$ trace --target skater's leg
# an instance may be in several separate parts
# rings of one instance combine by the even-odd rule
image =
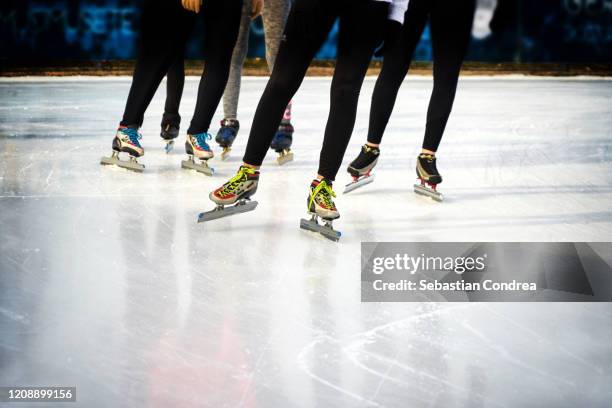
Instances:
[[[179,126],[181,119],[179,112],[179,108],[183,93],[185,80],[184,59],[184,52],[180,52],[175,59],[168,71],[166,79],[167,83],[166,86],[167,90],[164,113],[161,124],[163,129],[166,125]]]
[[[427,122],[423,146],[423,153],[435,153],[438,148],[451,112],[455,96],[461,66],[470,40],[475,8],[475,0],[455,0],[451,2],[435,1],[431,14],[431,29],[434,65],[434,85],[427,115]]]
[[[224,91],[223,98],[223,102],[224,118],[221,122],[221,126],[218,131],[215,140],[223,149],[221,156],[223,161],[227,158],[240,127],[237,117],[237,113],[241,84],[241,79],[243,66],[248,50],[248,44],[253,4],[253,0],[244,0],[242,10],[237,40],[233,50],[227,84]]]
[[[224,119],[237,119],[237,110],[241,85],[241,79],[243,66],[248,50],[249,35],[251,20],[252,0],[244,0],[240,22],[239,32],[235,46],[234,46],[228,80],[223,96]]]
[[[262,16],[264,25],[264,30],[266,53],[266,59],[270,72],[272,72],[283,35],[284,30],[291,7],[291,0],[266,0]]]
[[[272,74],[256,110],[246,151],[243,160],[246,165],[256,168],[261,165],[281,121],[285,108],[301,84],[310,63],[316,52],[325,40],[334,22],[340,11],[340,6],[337,1],[321,0],[296,0],[290,13],[284,34],[285,40],[281,42]]]
[[[430,0],[411,0],[406,13],[401,37],[394,46],[385,54],[382,69],[376,82],[372,97],[367,141],[369,146],[376,147],[380,144],[388,122],[393,110],[399,89],[409,69],[415,49],[420,39],[429,16]]]
[[[183,92],[185,79],[184,62],[184,49],[176,57],[169,69],[166,78],[166,87],[167,89],[164,113],[162,117],[160,137],[166,142],[165,149],[166,153],[170,153],[174,146],[174,141],[178,136],[180,132],[180,126],[181,118],[179,112],[179,108]]]
[[[142,123],[145,112],[161,81],[178,55],[177,49],[182,50],[185,42],[195,23],[195,14],[184,10],[179,3],[154,0],[147,0],[144,5],[138,57],[136,63],[132,83],[128,97],[121,125],[139,127]],[[159,30],[160,26],[166,25],[170,22],[177,30]]]
[[[284,30],[291,7],[291,0],[266,0],[266,5],[262,14],[264,26],[265,43],[266,51],[266,59],[270,72],[272,72]],[[289,124],[291,119],[291,102],[289,102],[286,108],[282,119],[282,123]]]
[[[384,27],[387,22],[388,8],[388,3],[368,0],[354,3],[350,8],[345,9],[340,17],[340,28],[337,61],[331,88],[330,109],[321,152],[318,177],[333,181],[339,168],[354,127],[360,90],[370,61],[376,47],[382,40]],[[363,30],[363,21],[368,21],[368,30]]]
[[[227,83],[233,50],[237,40],[242,8],[242,0],[220,0],[216,1],[204,1],[203,10],[205,21],[205,67],[200,82],[195,110],[188,133],[192,135],[204,133],[208,131],[213,116],[222,96]]]

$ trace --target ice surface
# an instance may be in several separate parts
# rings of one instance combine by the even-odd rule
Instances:
[[[420,145],[431,84],[430,78],[406,80],[383,145],[374,183],[336,200],[342,216],[333,226],[344,233],[339,244],[299,229],[299,219],[305,216],[307,186],[315,174],[328,106],[329,78],[307,79],[294,99],[295,161],[279,168],[272,150],[266,159],[254,212],[199,225],[197,213],[214,208],[206,194],[236,172],[265,79],[245,79],[240,104],[241,130],[229,161],[212,160],[215,177],[181,169],[182,141],[166,156],[159,134],[164,92],[160,91],[147,113],[143,130],[145,172],[141,174],[100,166],[99,157],[107,155],[129,89],[129,78],[42,79],[0,79],[0,385],[77,385],[78,406],[217,407],[325,407],[348,406],[417,407],[609,406],[612,395],[612,308],[607,304],[360,304],[359,250],[361,241],[610,241],[612,237],[612,81],[503,78],[462,79],[455,106],[439,155],[444,204],[413,194],[415,158]],[[365,139],[373,78],[364,84],[356,128],[335,187],[339,193],[351,178],[344,170]],[[197,80],[187,80],[182,113],[185,130],[194,106]],[[211,130],[216,132],[220,111]]]

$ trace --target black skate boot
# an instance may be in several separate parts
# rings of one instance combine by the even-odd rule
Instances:
[[[143,171],[145,166],[137,162],[137,158],[144,156],[144,150],[139,141],[142,137],[138,131],[138,127],[132,126],[120,126],[117,131],[112,143],[112,149],[113,151],[111,157],[102,157],[101,162],[102,165],[116,165],[116,166],[139,172]],[[129,161],[121,160],[119,156],[121,152],[129,154],[130,158]]]
[[[293,160],[294,156],[291,151],[291,147],[292,143],[294,130],[293,126],[289,123],[281,123],[273,139],[270,147],[278,153],[277,164],[282,165]]]
[[[417,177],[420,181],[420,184],[415,184],[414,189],[415,193],[429,197],[438,202],[443,202],[443,195],[437,191],[437,185],[442,182],[442,177],[438,171],[436,165],[436,159],[435,155],[423,153],[418,156],[416,169]]]
[[[199,214],[198,222],[202,222],[209,221],[240,213],[254,210],[258,203],[255,201],[250,201],[250,197],[256,193],[258,185],[259,173],[260,172],[246,166],[241,166],[235,176],[230,179],[220,187],[210,193],[209,198],[217,205],[215,209],[207,212]]]
[[[179,136],[180,128],[180,121],[178,122],[162,121],[160,135],[165,143],[164,149],[168,155],[173,149],[174,147],[174,140]]]
[[[320,180],[316,179],[311,183],[309,195],[307,199],[307,204],[308,212],[311,216],[311,220],[301,219],[300,224],[300,228],[319,233],[326,238],[338,242],[342,233],[333,229],[332,221],[340,217],[340,215],[333,200],[335,196],[332,187],[332,182],[326,179]],[[320,217],[323,221],[323,224],[319,224],[318,220]]]
[[[221,154],[221,159],[226,160],[229,156],[230,150],[233,143],[237,136],[240,126],[238,119],[226,119],[221,120],[221,127],[216,135],[215,139],[219,146],[223,148],[223,152]]]
[[[353,177],[353,181],[345,186],[344,194],[348,193],[354,190],[370,183],[374,181],[374,176],[370,174],[373,169],[376,165],[380,154],[380,150],[378,147],[374,147],[364,144],[357,158],[353,160],[347,169],[348,173]]]

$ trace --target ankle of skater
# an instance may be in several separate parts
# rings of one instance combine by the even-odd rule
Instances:
[[[242,166],[245,167],[252,169],[256,171],[260,171],[259,170],[261,166],[258,166],[254,165],[244,162],[243,162]]]
[[[326,184],[332,185],[334,181],[334,179],[325,176],[321,174],[317,174],[314,180],[313,178],[313,181],[315,181],[319,182],[323,180],[324,180],[328,183]]]
[[[380,147],[380,143],[373,143],[368,141],[367,140],[366,145],[372,148],[378,148]]]
[[[431,150],[423,148],[422,147],[421,154],[423,154],[430,155],[435,157],[436,153],[436,151]]]

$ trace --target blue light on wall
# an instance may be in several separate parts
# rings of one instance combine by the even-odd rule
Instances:
[[[540,0],[536,2],[521,0],[480,0],[474,24],[473,39],[468,54],[468,60],[479,61],[574,62],[612,62],[612,0]],[[65,59],[95,60],[106,59],[131,59],[135,57],[140,15],[140,0],[115,0],[3,0],[0,4],[0,59],[56,60]],[[261,58],[264,54],[263,30],[261,20],[252,23],[249,56]],[[316,58],[333,59],[336,55],[338,29],[337,23]],[[415,52],[415,60],[431,60],[431,39],[427,28]],[[199,37],[202,27],[198,27],[187,47],[187,58],[202,58]],[[490,30],[490,22],[496,15],[495,30]],[[495,14],[503,7],[505,12]]]

